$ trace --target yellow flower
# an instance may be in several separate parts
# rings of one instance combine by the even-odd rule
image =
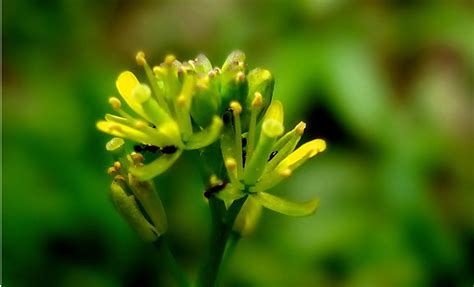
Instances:
[[[228,206],[235,200],[248,195],[253,207],[244,208],[235,221],[237,229],[252,225],[248,221],[257,220],[259,205],[280,213],[293,216],[304,216],[312,214],[316,211],[319,203],[317,199],[302,203],[295,203],[268,193],[266,191],[277,185],[283,180],[291,176],[294,170],[308,160],[326,149],[326,142],[321,139],[312,140],[295,149],[307,125],[303,122],[298,123],[295,128],[283,135],[284,131],[283,122],[284,115],[282,104],[278,101],[273,101],[268,108],[260,126],[258,141],[256,141],[257,131],[254,114],[259,112],[261,100],[261,95],[256,93],[253,100],[251,120],[248,132],[243,134],[247,144],[244,150],[241,146],[242,136],[240,118],[240,108],[238,103],[230,103],[231,112],[227,116],[230,120],[224,119],[225,124],[221,141],[221,148],[230,183],[220,192],[216,195],[226,202]]]
[[[148,180],[166,171],[179,157],[183,150],[201,149],[218,139],[223,123],[218,114],[211,113],[207,126],[193,126],[191,115],[192,98],[197,89],[198,82],[196,73],[188,73],[184,65],[175,60],[174,56],[167,56],[162,64],[152,71],[145,59],[144,52],[139,52],[136,57],[137,63],[143,66],[148,79],[149,85],[140,82],[131,71],[123,71],[116,80],[116,86],[120,95],[134,114],[127,113],[122,107],[121,101],[115,97],[109,98],[109,103],[119,115],[106,114],[105,120],[97,122],[97,128],[101,131],[121,138],[125,138],[144,145],[157,147],[163,154],[149,164],[138,167],[130,167],[130,172],[141,180]]]

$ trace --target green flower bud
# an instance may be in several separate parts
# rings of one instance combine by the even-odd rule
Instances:
[[[257,114],[257,122],[262,118],[271,102],[274,86],[274,79],[272,75],[269,71],[264,69],[257,68],[250,71],[247,76],[248,82],[248,96],[245,100],[244,110],[241,116],[243,129],[246,130],[249,124],[251,113],[252,102],[253,102],[256,93],[260,93],[262,97],[262,103],[259,110]]]
[[[203,127],[207,127],[212,123],[213,117],[219,113],[220,106],[221,104],[221,100],[217,92],[211,85],[210,81],[207,79],[199,79],[196,87],[195,92],[192,99],[192,103],[190,112],[193,119],[199,126]]]
[[[198,73],[206,74],[210,71],[212,70],[212,65],[208,58],[204,55],[203,54],[199,54],[193,62],[195,70]]]
[[[143,208],[147,214],[150,218],[159,235],[165,233],[167,229],[167,219],[165,211],[160,199],[151,181],[140,181],[136,179],[133,175],[129,174],[129,185],[134,194],[138,199]]]
[[[234,51],[229,54],[222,67],[222,71],[224,72],[230,70],[237,69],[235,68],[239,66],[239,63],[244,63],[246,58],[245,54],[241,51],[238,50]]]
[[[153,225],[149,223],[140,209],[134,195],[127,194],[126,190],[128,189],[124,180],[116,179],[112,182],[110,189],[110,193],[112,201],[115,207],[118,212],[127,223],[137,232],[141,239],[147,242],[151,242],[155,241],[159,238],[161,234]]]
[[[228,109],[229,105],[233,100],[240,103],[244,103],[247,97],[248,91],[249,90],[247,78],[243,71],[229,71],[221,74],[221,94],[222,100],[221,113]]]

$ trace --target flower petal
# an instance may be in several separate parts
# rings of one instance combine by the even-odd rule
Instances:
[[[264,192],[259,192],[251,195],[251,198],[253,198],[265,207],[276,212],[291,216],[306,216],[314,214],[316,210],[319,205],[319,201],[320,200],[316,199],[302,203],[298,203],[287,200]]]
[[[139,143],[152,144],[150,145],[162,146],[162,141],[158,142],[155,137],[151,137],[150,135],[139,130],[126,125],[115,122],[103,121],[99,121],[96,125],[99,130],[101,131],[117,137],[126,138]]]
[[[279,163],[276,169],[280,170],[289,169],[293,170],[300,166],[306,160],[313,157],[326,149],[326,142],[321,139],[316,139],[311,141],[304,144],[294,151]]]
[[[132,94],[133,90],[140,84],[138,80],[132,72],[128,71],[123,71],[118,77],[116,81],[116,86],[121,96],[125,100],[129,107],[139,115],[146,119],[146,120],[150,121],[149,117],[145,113],[140,103],[136,101]]]
[[[215,141],[219,138],[220,134],[223,124],[222,120],[219,117],[215,116],[210,126],[198,132],[192,134],[189,139],[185,144],[185,149],[189,150],[198,149],[209,145]]]
[[[271,119],[276,121],[283,125],[284,115],[284,111],[282,103],[279,101],[275,100],[273,101],[272,101],[266,112],[263,120],[265,121],[266,120]]]
[[[164,154],[156,159],[152,162],[148,164],[142,166],[136,167],[130,167],[129,172],[136,176],[139,180],[143,181],[145,180],[149,180],[161,174],[171,167],[176,160],[178,159],[182,152],[182,150],[178,150],[172,154]]]

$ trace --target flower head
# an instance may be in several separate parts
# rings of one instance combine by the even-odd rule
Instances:
[[[201,149],[218,139],[223,124],[220,118],[218,109],[220,104],[217,95],[209,85],[210,80],[207,70],[212,68],[207,58],[201,55],[195,61],[182,63],[178,62],[173,56],[167,56],[162,64],[151,69],[146,60],[143,52],[139,52],[136,57],[137,63],[144,67],[145,73],[148,79],[148,84],[140,82],[131,71],[123,71],[116,80],[116,87],[121,97],[133,112],[129,113],[122,108],[121,100],[115,97],[109,98],[109,104],[119,115],[106,114],[105,119],[97,123],[97,128],[104,132],[120,138],[125,138],[146,146],[154,147],[161,152],[160,156],[149,164],[138,167],[130,167],[130,172],[141,180],[148,180],[162,173],[173,164],[184,150]],[[215,108],[209,109],[209,105]]]
[[[251,106],[249,128],[245,131],[241,131],[241,108],[239,104],[234,102],[230,104],[230,110],[224,120],[223,136],[221,140],[221,148],[230,183],[216,195],[228,204],[248,194],[249,199],[245,204],[242,211],[236,221],[237,230],[252,225],[251,221],[258,217],[260,205],[274,211],[293,216],[306,216],[315,212],[318,205],[317,199],[302,203],[295,203],[268,193],[267,191],[291,176],[294,171],[306,161],[326,149],[326,142],[321,139],[315,139],[296,148],[306,126],[305,122],[300,122],[291,130],[284,134],[283,117],[283,105],[278,101],[272,101],[261,122],[257,125],[257,114],[261,108],[261,94],[256,92]]]

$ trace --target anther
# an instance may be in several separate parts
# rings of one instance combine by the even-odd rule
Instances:
[[[184,107],[186,103],[186,97],[184,95],[180,95],[177,99],[176,102],[179,107]]]
[[[254,108],[258,108],[262,106],[263,100],[262,96],[260,92],[255,92],[253,102],[252,100],[251,106]]]
[[[142,66],[146,64],[145,53],[143,51],[139,51],[136,55],[136,61],[139,66]]]
[[[171,65],[176,59],[176,57],[174,55],[170,54],[166,56],[164,62],[167,65]]]
[[[208,72],[208,77],[211,78],[215,77],[217,74],[215,70],[212,70]]]
[[[154,66],[153,68],[153,72],[155,75],[156,76],[160,76],[164,75],[164,71],[165,72],[163,68],[159,66]]]
[[[244,81],[245,77],[245,74],[242,72],[238,72],[235,79],[236,83],[240,83],[240,82]]]
[[[134,163],[135,164],[142,163],[144,160],[144,156],[140,153],[132,152],[130,155]]]
[[[235,170],[237,166],[237,163],[235,159],[233,158],[227,158],[229,159],[225,160],[225,166],[231,171]]]
[[[113,166],[116,170],[120,170],[122,166],[120,162],[119,161],[115,161],[113,165]]]
[[[121,108],[121,102],[118,98],[114,97],[110,97],[109,99],[109,103],[112,107],[112,108],[117,110]]]
[[[108,175],[112,176],[116,174],[117,172],[116,168],[112,166],[113,167],[109,167],[107,171]]]
[[[231,108],[235,116],[236,115],[240,115],[240,114],[242,111],[242,107],[239,102],[235,101],[232,101],[230,104],[230,108]]]
[[[118,176],[115,176],[114,181],[125,181],[125,180],[124,176],[120,175],[116,175]]]

